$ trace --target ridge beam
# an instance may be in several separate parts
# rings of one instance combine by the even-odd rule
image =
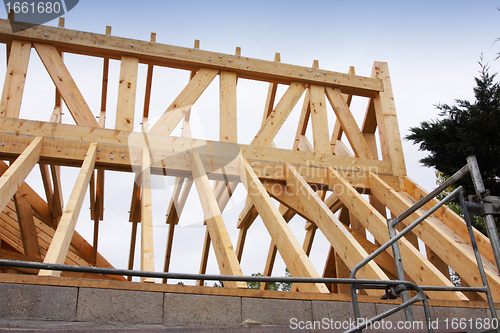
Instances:
[[[372,97],[378,91],[383,91],[382,84],[379,79],[329,71],[322,69],[313,69],[305,67],[246,57],[162,44],[158,43],[67,29],[62,29],[41,25],[34,30],[32,25],[19,22],[12,22],[16,27],[25,29],[14,34],[9,20],[0,20],[0,41],[7,43],[15,39],[54,44],[61,52],[73,53],[114,59],[119,60],[123,54],[138,57],[141,63],[163,66],[188,70],[195,70],[204,67],[233,71],[241,78],[288,84],[294,81],[324,85],[341,88],[342,92],[361,96]]]

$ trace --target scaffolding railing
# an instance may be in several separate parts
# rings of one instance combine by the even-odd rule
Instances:
[[[390,239],[384,244],[354,267],[351,272],[350,278],[355,279],[356,273],[369,262],[390,247],[392,247],[398,281],[406,282],[401,255],[397,241],[421,223],[442,206],[457,196],[460,203],[481,278],[484,287],[449,287],[433,286],[419,287],[423,290],[434,291],[464,291],[485,293],[492,319],[498,320],[491,293],[474,234],[467,207],[473,206],[477,208],[493,204],[489,201],[484,199],[490,194],[485,189],[475,156],[467,157],[467,164],[447,180],[400,215],[394,219],[387,220]],[[482,203],[478,205],[466,204],[463,195],[463,188],[460,186],[400,232],[396,233],[395,226],[429,202],[468,173],[470,171],[476,192],[476,196]],[[406,321],[413,321],[413,314],[410,306],[412,303],[407,289],[400,287],[392,287],[387,289],[386,298],[402,298],[403,302],[394,312],[392,308],[348,332],[358,332],[374,321],[380,320],[404,308]],[[500,269],[500,243],[496,226],[494,221],[492,209],[483,209],[485,222],[498,269]],[[354,283],[350,285],[353,309],[356,322],[361,318],[357,295],[359,284]],[[427,317],[427,306],[424,302],[427,324],[432,320]],[[432,327],[428,326],[428,331],[433,332]],[[499,327],[496,332],[500,332]]]

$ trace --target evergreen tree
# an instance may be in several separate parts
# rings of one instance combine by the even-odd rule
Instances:
[[[273,282],[269,283],[269,290],[282,291],[291,291],[292,287],[292,283],[288,282]],[[260,289],[261,283],[261,282],[248,281],[247,284],[249,289]],[[285,277],[291,277],[291,275],[287,267],[285,270]],[[250,276],[263,276],[262,273],[254,273]]]
[[[439,104],[435,107],[440,110],[440,119],[422,122],[419,127],[412,127],[406,139],[420,145],[419,149],[428,151],[430,155],[420,160],[424,165],[435,168],[446,178],[452,175],[467,163],[466,158],[471,155],[476,156],[486,189],[490,190],[492,195],[500,195],[500,84],[494,81],[496,74],[490,74],[488,65],[483,64],[482,59],[479,63],[481,68],[479,77],[475,78],[476,84],[474,90],[475,102],[459,99],[455,100],[455,105]],[[470,176],[465,176],[457,185],[463,185],[466,194],[476,194]]]

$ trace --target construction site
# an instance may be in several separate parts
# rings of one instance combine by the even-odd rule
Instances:
[[[157,43],[155,34],[147,41],[113,36],[109,26],[103,34],[66,29],[62,18],[58,27],[20,23],[12,18],[0,21],[0,42],[6,45],[8,59],[0,106],[0,296],[0,323],[2,328],[35,329],[60,329],[63,322],[76,330],[93,327],[124,329],[132,327],[194,331],[220,330],[286,332],[291,329],[312,329],[325,317],[340,322],[367,318],[352,327],[327,327],[339,331],[357,331],[382,320],[418,321],[426,324],[414,331],[437,331],[453,327],[442,326],[460,318],[468,325],[481,319],[482,332],[499,328],[495,308],[500,306],[499,245],[491,206],[498,197],[488,200],[475,158],[464,160],[464,168],[431,195],[408,176],[388,64],[375,61],[371,73],[358,74],[352,66],[342,73],[322,69],[316,60],[310,68],[282,63],[278,53],[273,61],[245,57],[237,47],[234,55],[202,50],[197,40],[192,48]],[[111,184],[104,179],[110,174],[129,175],[119,184],[128,188],[119,205],[129,218],[121,222],[132,230],[125,240],[130,251],[116,254],[129,264],[120,268],[99,252],[102,245],[114,241],[113,235],[98,232],[105,219]],[[479,208],[464,202],[460,188],[447,198],[460,197],[464,207],[481,209],[491,220],[488,238],[434,197],[460,177],[472,177],[481,203]],[[172,257],[187,261],[175,247],[190,240],[176,238],[182,217],[194,209],[202,209],[203,245],[197,257],[198,274],[171,270]],[[32,96],[24,93],[29,62],[41,61],[53,83],[52,113],[38,114],[36,119],[25,118],[20,105]],[[254,108],[252,116],[263,120],[249,143],[239,141],[237,86],[240,79],[266,83],[267,95],[254,97],[265,101],[265,109]],[[199,140],[191,128],[191,112],[205,91],[217,83],[219,140]],[[150,119],[151,91],[162,68],[181,70],[185,76],[179,95],[166,106],[158,119]],[[99,63],[101,108],[90,109],[64,60],[75,54],[82,66]],[[169,197],[163,199],[166,220],[153,222],[153,194],[157,177],[163,177],[175,185]],[[228,221],[222,216],[237,187],[246,193],[246,202],[237,220]],[[256,271],[244,271],[240,262],[258,247],[269,251],[260,264],[262,276],[250,276]],[[116,110],[107,110],[111,61],[120,62]],[[313,248],[320,234],[330,244],[321,270],[312,265]],[[287,120],[295,130],[289,149],[279,147],[273,142]],[[143,112],[137,113],[138,66],[147,66]],[[76,170],[68,201],[63,199],[61,168]],[[75,230],[80,215],[91,215],[93,235],[87,239]],[[157,223],[169,228],[160,246],[166,251],[158,253],[152,244]],[[270,244],[246,237],[257,224],[264,226],[271,240]],[[356,121],[350,109],[355,100],[365,106],[363,122]],[[291,275],[287,279],[272,271],[278,255]],[[288,224],[293,218],[306,232],[301,242]],[[292,282],[291,291],[268,290],[272,282]],[[206,273],[210,252],[216,260],[219,275]],[[29,174],[43,184],[43,191],[36,191],[27,178]],[[209,286],[205,281],[221,281],[222,289]],[[248,288],[251,281],[259,282],[259,289]],[[238,232],[237,241],[232,241],[228,232]],[[299,110],[300,117],[289,117],[293,110]],[[335,128],[329,128],[328,119],[335,119]],[[162,258],[163,267],[154,264],[156,258]],[[437,317],[441,324],[431,328]]]

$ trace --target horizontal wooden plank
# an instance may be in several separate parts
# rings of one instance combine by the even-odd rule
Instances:
[[[289,84],[294,81],[337,87],[344,93],[363,96],[372,97],[379,91],[383,91],[382,81],[378,79],[340,73],[307,67],[297,66],[271,61],[260,60],[246,57],[162,44],[154,42],[136,40],[100,34],[37,25],[37,29],[32,29],[32,25],[20,23],[13,23],[25,29],[14,34],[9,20],[0,20],[0,42],[8,43],[15,39],[37,42],[50,43],[56,46],[60,52],[82,54],[120,60],[123,54],[139,58],[139,62],[160,66],[165,66],[189,70],[196,70],[203,67],[228,70],[236,73],[239,78],[245,78],[285,84]]]
[[[148,134],[148,141],[153,160],[158,162],[152,166],[152,173],[161,174],[165,171],[170,176],[191,177],[192,163],[189,149],[204,147],[207,152],[209,146],[213,157],[219,156],[221,168],[214,171],[212,167],[212,160],[208,155],[200,153],[209,179],[223,180],[222,168],[230,181],[239,181],[238,167],[240,162],[234,159],[240,151],[253,167],[259,178],[268,180],[285,182],[285,161],[293,164],[309,184],[328,185],[327,167],[335,168],[353,187],[366,191],[368,187],[368,175],[370,171],[377,174],[386,182],[398,190],[398,180],[390,174],[390,164],[386,162],[306,152],[293,151],[268,147],[259,147],[168,136]],[[5,143],[0,148],[0,159],[15,159],[32,140],[34,136],[44,136],[41,154],[41,162],[71,166],[80,166],[91,142],[98,142],[98,149],[96,163],[96,168],[130,172],[134,168],[140,168],[142,161],[142,148],[145,143],[143,134],[125,131],[32,121],[7,118],[1,118],[0,123],[0,142]]]

